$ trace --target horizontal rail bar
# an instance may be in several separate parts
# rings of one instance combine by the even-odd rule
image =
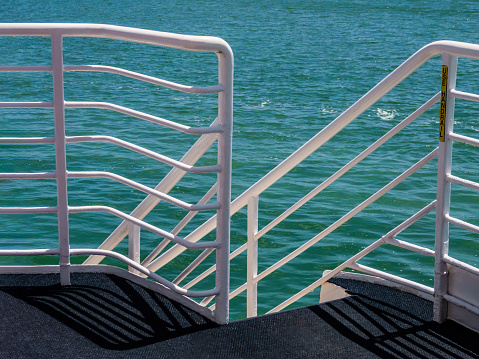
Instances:
[[[205,87],[184,85],[161,79],[135,72],[116,67],[100,65],[64,65],[63,69],[67,72],[99,72],[115,74],[135,79],[186,93],[195,94],[209,94],[218,93],[224,91],[223,86],[219,85],[207,86]],[[0,66],[0,72],[53,72],[53,67],[51,66]]]
[[[224,86],[218,85],[203,87],[188,86],[172,82],[135,72],[116,67],[100,65],[65,65],[63,70],[68,72],[75,71],[75,72],[82,71],[102,72],[120,75],[142,81],[157,85],[174,90],[192,94],[209,94],[218,93],[224,91]]]
[[[36,249],[22,250],[18,249],[8,250],[0,250],[0,256],[26,256],[47,255],[56,255],[60,254],[60,249],[58,248],[51,248],[49,249]]]
[[[417,290],[424,293],[432,295],[434,294],[434,288],[406,279],[370,267],[356,263],[350,265],[350,268],[369,274],[373,275],[380,278],[386,279],[395,283],[402,284],[406,286]]]
[[[472,189],[477,190],[479,191],[479,183],[464,179],[460,178],[456,176],[450,175],[446,175],[446,180],[451,183],[458,184],[468,187]]]
[[[399,240],[395,238],[389,238],[384,241],[388,244],[403,248],[421,254],[430,256],[434,256],[435,255],[435,251],[428,248],[413,244],[405,241]]]
[[[478,276],[479,276],[479,268],[473,266],[449,256],[450,255],[446,255],[445,257],[444,255],[444,261],[447,263],[452,265],[469,272]]]
[[[0,213],[7,214],[25,214],[44,213],[57,213],[58,210],[56,206],[54,207],[0,207]]]
[[[57,34],[67,37],[91,37],[112,39],[149,44],[191,51],[212,52],[220,52],[232,57],[232,52],[228,44],[223,40],[215,37],[203,36],[184,35],[112,25],[96,24],[36,23],[5,23],[0,25],[0,36],[50,36]]]
[[[53,102],[0,102],[0,108],[53,108]]]
[[[436,157],[438,152],[438,148],[436,148],[423,158],[388,184],[382,188],[345,215],[311,239],[283,258],[268,268],[258,275],[258,280],[262,279],[283,265],[287,263],[302,253],[323,238],[332,232],[367,207],[385,194]]]
[[[329,186],[368,156],[387,141],[395,135],[439,101],[440,97],[440,92],[439,92],[421,106],[415,111],[362,152],[339,170],[332,175],[318,186],[276,218],[260,230],[255,236],[256,241],[277,225],[318,194]]]
[[[133,151],[180,169],[192,173],[197,173],[220,172],[221,169],[219,165],[207,166],[199,166],[197,167],[185,164],[179,161],[174,160],[168,157],[146,149],[140,146],[135,145],[131,143],[111,136],[94,135],[92,136],[67,136],[67,143],[97,142],[104,142],[114,144]]]
[[[54,137],[30,137],[26,138],[8,137],[0,137],[0,144],[54,144]]]
[[[194,211],[218,209],[220,205],[216,203],[193,205],[177,199],[169,195],[148,187],[124,177],[113,173],[101,171],[87,171],[77,172],[71,171],[73,172],[68,172],[68,178],[95,178],[97,177],[111,179],[128,186],[139,190],[145,193],[153,195],[169,203],[189,211]]]
[[[56,172],[43,172],[39,173],[0,173],[0,179],[52,179],[56,178]]]
[[[121,261],[153,279],[159,283],[171,289],[180,294],[185,295],[192,297],[203,297],[211,295],[215,295],[220,292],[215,288],[211,290],[199,291],[194,291],[186,290],[174,284],[125,256],[121,254],[111,251],[107,250],[95,249],[70,249],[70,255],[97,255],[106,256],[117,259]]]
[[[0,66],[0,72],[52,72],[53,70],[53,66]]]
[[[477,315],[479,315],[479,308],[468,303],[456,297],[449,294],[445,294],[444,297],[447,301],[460,307],[462,307],[468,310]]]
[[[81,102],[65,101],[65,108],[86,108],[105,109],[120,113],[141,119],[189,134],[195,134],[197,135],[213,133],[219,133],[223,132],[222,126],[212,126],[195,128],[193,127],[187,126],[152,115],[114,104],[105,102]]]
[[[105,206],[76,206],[74,207],[69,207],[69,213],[103,212],[111,214],[116,216],[124,220],[135,224],[141,227],[162,237],[166,238],[187,248],[194,249],[216,248],[221,244],[216,241],[205,242],[197,243],[193,243],[186,241],[186,240],[154,226],[124,213],[111,207]]]
[[[479,102],[479,95],[465,92],[459,91],[455,89],[451,89],[450,93],[453,97],[457,98],[471,101],[475,102]]]
[[[449,133],[448,136],[449,139],[467,144],[474,146],[479,147],[479,140],[477,139],[462,135],[461,135],[454,133]]]
[[[469,223],[450,216],[449,215],[445,215],[445,218],[452,224],[462,228],[473,232],[479,234],[479,226],[474,225]]]

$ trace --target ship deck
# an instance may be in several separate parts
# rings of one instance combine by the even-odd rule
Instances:
[[[432,303],[419,297],[390,288],[368,283],[334,278],[335,283],[345,287],[352,296],[340,300],[239,321],[219,326],[189,309],[159,294],[118,276],[109,274],[73,273],[71,286],[60,287],[57,275],[0,275],[0,333],[1,337],[0,358],[184,358],[188,357],[201,358],[479,358],[479,334],[451,321],[439,324],[432,321]]]

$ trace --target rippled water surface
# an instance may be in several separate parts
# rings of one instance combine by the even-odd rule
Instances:
[[[83,22],[104,23],[186,34],[220,36],[230,44],[235,55],[233,178],[233,199],[241,193],[329,123],[419,48],[437,39],[477,42],[478,8],[476,1],[307,1],[150,1],[37,1],[28,0],[2,4],[0,22]],[[436,147],[439,109],[435,106],[374,154],[261,239],[259,255],[261,271],[327,227]],[[268,223],[439,91],[441,59],[433,59],[260,197],[260,228]],[[356,217],[276,273],[260,282],[260,314],[265,312],[317,279],[319,275],[379,238],[435,198],[435,160]],[[66,64],[100,64],[116,66],[186,84],[211,86],[216,80],[216,55],[191,53],[102,39],[67,38],[64,43]],[[66,73],[65,78],[65,98],[71,101],[108,101],[189,125],[208,125],[215,117],[215,97],[187,95],[112,75],[92,73]],[[67,135],[109,134],[178,159],[195,139],[110,111],[88,109],[67,109]],[[170,168],[106,143],[68,145],[69,170],[109,170],[154,187]],[[2,248],[42,248],[55,245],[55,215],[38,215],[33,219],[18,215],[1,216]],[[127,212],[132,211],[145,195],[105,180],[79,180],[68,183],[71,205],[106,204]],[[393,248],[381,248],[361,262],[432,286],[432,259]],[[0,74],[0,101],[51,101],[51,74]],[[51,110],[0,110],[0,136],[53,136],[53,124]],[[23,147],[2,145],[0,164],[1,172],[37,172],[54,170],[53,145]],[[1,205],[55,206],[55,183],[49,180],[1,181]],[[0,65],[50,64],[48,38],[1,38]],[[70,216],[72,247],[98,246],[121,221],[106,214],[79,214]],[[453,185],[452,215],[478,225],[479,196],[471,190]],[[479,236],[455,228],[451,230],[451,254],[478,265]],[[452,172],[474,181],[479,181],[478,153],[463,145],[456,145]],[[458,100],[455,127],[458,133],[479,138],[479,106]],[[197,201],[215,178],[204,174],[198,177],[187,175],[171,193],[188,202]],[[433,248],[434,212],[397,237]],[[460,58],[457,89],[478,93],[478,63]],[[185,213],[162,204],[146,219],[170,231]],[[246,214],[244,209],[232,219],[232,250],[245,242]],[[240,255],[231,267],[233,289],[244,282],[246,259]],[[161,274],[172,280],[196,253],[188,250],[187,257],[163,268]],[[231,302],[232,319],[243,316],[245,297],[241,295]],[[158,238],[142,232],[142,256],[158,244]],[[201,214],[180,234],[184,236],[211,214]],[[28,257],[26,263],[55,263],[55,258]],[[306,296],[298,305],[311,304],[318,300],[318,291]],[[212,150],[201,163],[210,164],[215,157]],[[197,288],[211,287],[212,280]],[[119,250],[126,252],[125,240]]]

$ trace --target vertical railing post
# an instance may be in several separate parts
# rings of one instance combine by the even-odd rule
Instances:
[[[140,257],[140,227],[132,223],[129,223],[128,228],[128,248],[129,258],[139,264],[141,260]],[[141,274],[138,270],[130,266],[129,267],[129,272],[136,274]]]
[[[219,84],[223,86],[223,91],[218,94],[218,115],[219,125],[223,126],[223,131],[218,138],[218,163],[221,168],[217,178],[218,186],[217,198],[221,208],[217,212],[217,221],[216,238],[221,244],[216,250],[216,287],[220,291],[215,300],[215,319],[220,324],[226,324],[229,320],[229,294],[230,272],[229,254],[230,250],[230,212],[231,190],[231,174],[232,140],[233,102],[233,56],[231,50],[227,49],[228,51],[217,53],[219,65]]]
[[[63,75],[63,59],[62,34],[58,32],[54,32],[51,39],[52,43],[52,67],[53,87],[54,129],[56,164],[57,200],[58,224],[60,259],[60,280],[62,285],[70,285],[70,257],[69,234],[68,207],[67,180],[66,153],[65,118],[64,84]]]
[[[256,281],[258,266],[258,242],[255,237],[258,232],[258,208],[259,196],[251,196],[248,201],[247,214],[247,318],[257,316],[257,281]]]
[[[451,90],[455,89],[456,82],[457,62],[457,57],[443,54],[440,122],[439,137],[438,169],[437,182],[437,202],[436,215],[435,238],[435,268],[434,291],[435,300],[434,305],[434,320],[438,322],[444,321],[447,316],[447,302],[444,297],[448,289],[447,265],[444,261],[444,256],[448,255],[449,243],[449,223],[446,217],[449,213],[450,205],[451,183],[447,181],[446,176],[451,173],[452,161],[452,140],[448,139],[448,135],[453,129],[455,99],[451,94]]]

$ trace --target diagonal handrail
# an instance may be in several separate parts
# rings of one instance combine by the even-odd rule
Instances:
[[[262,178],[235,199],[231,204],[231,215],[246,206],[249,197],[259,195],[281,178],[297,165],[328,141],[350,123],[391,90],[414,72],[432,57],[446,53],[451,55],[475,59],[479,59],[479,45],[453,41],[437,41],[423,47],[410,57],[363,96],[322,130]],[[150,264],[148,268],[155,272],[184,251],[180,246],[174,246]],[[194,242],[198,241],[215,228],[216,224],[216,217],[214,216],[190,233],[185,239]]]
[[[302,290],[269,311],[268,313],[276,312],[286,307],[314,290],[343,270],[349,267],[374,250],[384,244],[389,244],[409,249],[419,253],[425,254],[430,256],[434,256],[434,251],[420,246],[415,245],[395,239],[397,235],[436,209],[436,202],[435,200],[410,217],[383,236],[330,271],[326,271],[323,276]],[[247,283],[244,283],[230,293],[230,300],[247,290]],[[430,287],[420,286],[420,288],[427,293],[430,292]],[[206,306],[213,298],[209,296],[208,300],[201,303]],[[183,288],[191,288],[191,285],[187,285]],[[257,276],[254,281],[258,281]],[[416,283],[409,281],[410,284]]]
[[[395,187],[421,168],[437,156],[438,149],[436,148],[415,164],[394,179],[382,188],[355,207],[320,233],[309,240],[274,264],[269,267],[255,277],[255,281],[260,281],[280,267],[289,262],[295,258],[335,230],[378,199]],[[214,265],[194,279],[184,287],[189,288],[203,279],[215,270],[215,266]],[[248,249],[247,248],[247,244],[244,244],[235,250],[230,257],[231,259]],[[260,238],[260,230],[255,236],[255,240]]]
[[[256,240],[260,238],[310,200],[317,195],[359,163],[387,141],[398,133],[408,125],[438,102],[440,98],[440,94],[439,92],[410,115],[381,137],[344,166],[315,188],[280,215],[260,230],[255,236]]]
[[[265,270],[260,275],[256,276],[259,281],[287,262],[296,257],[317,242],[332,232],[357,214],[395,187],[421,168],[437,156],[438,149],[436,148],[423,158],[386,185],[365,200],[320,233],[274,264]]]
[[[386,133],[340,169],[298,201],[260,230],[253,236],[256,241],[273,228],[284,220],[291,214],[321,192],[322,191],[369,155],[379,147],[399,132],[433,106],[441,97],[439,92],[425,103]],[[197,283],[215,271],[215,264],[202,273],[196,278],[189,282],[186,286],[190,287]],[[248,245],[245,243],[230,254],[230,260],[246,250]],[[185,275],[181,275],[177,279],[184,279]],[[189,267],[188,269],[190,273],[194,268]],[[207,256],[213,252],[207,250]]]

